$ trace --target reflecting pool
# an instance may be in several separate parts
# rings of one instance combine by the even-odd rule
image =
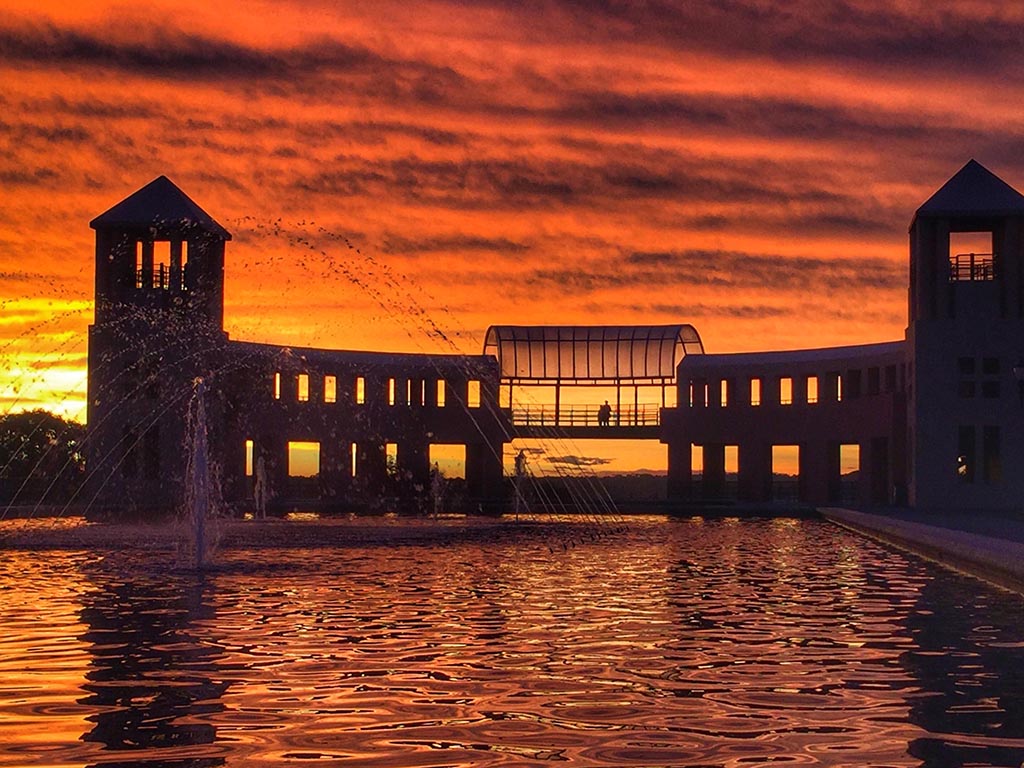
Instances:
[[[142,545],[113,552],[0,550],[0,766],[117,766],[180,767],[336,764],[367,766],[749,766],[762,764],[880,766],[1020,765],[1024,760],[1024,599],[944,571],[818,520],[667,520],[629,518],[622,533],[554,542],[542,526],[505,526],[499,535],[376,544],[223,547],[215,570],[202,576],[174,569],[174,553]]]

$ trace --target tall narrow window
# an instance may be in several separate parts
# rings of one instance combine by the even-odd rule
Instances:
[[[300,402],[307,402],[309,399],[309,375],[304,373],[297,376],[297,400]]]
[[[750,378],[750,406],[759,406],[761,403],[761,378]]]
[[[779,398],[780,405],[791,405],[793,401],[793,379],[790,377],[780,377],[779,383],[780,387]]]
[[[818,376],[807,376],[806,381],[807,404],[814,404],[818,402]]]
[[[419,406],[426,406],[427,396],[427,385],[425,379],[420,379],[420,395]]]
[[[412,405],[414,401],[413,398],[414,381],[411,378],[406,381],[406,389],[405,404]]]
[[[357,477],[358,469],[358,445],[355,443],[350,443],[350,474],[352,478]]]
[[[467,406],[470,408],[479,408],[481,404],[481,384],[479,380],[469,380],[467,388]]]
[[[396,380],[393,378],[388,378],[388,405],[393,407],[396,403]]]
[[[273,386],[273,396],[275,400],[280,400],[281,396],[281,373],[276,371],[274,375]]]
[[[436,401],[437,407],[445,407],[446,401],[446,381],[443,379],[437,379],[437,392]]]
[[[355,402],[360,405],[365,403],[365,378],[361,376],[357,376],[355,382]]]
[[[250,439],[244,440],[245,460],[245,477],[252,477],[254,473],[254,441]]]
[[[720,405],[723,407],[727,407],[729,394],[728,380],[722,379],[720,382]]]
[[[337,380],[335,375],[325,375],[324,380],[324,403],[335,403],[337,396]]]
[[[136,241],[135,275],[135,288],[143,288],[144,262],[143,252],[144,246],[142,241]]]

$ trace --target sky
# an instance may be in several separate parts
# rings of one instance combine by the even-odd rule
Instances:
[[[478,353],[490,324],[603,324],[692,323],[710,352],[805,348],[900,339],[906,323],[907,228],[918,205],[972,157],[1018,188],[1024,187],[1024,5],[979,1],[641,0],[323,1],[126,3],[0,2],[0,412],[42,406],[84,419],[86,330],[92,315],[92,218],[163,173],[234,234],[227,256],[226,328],[234,339],[334,348]]]

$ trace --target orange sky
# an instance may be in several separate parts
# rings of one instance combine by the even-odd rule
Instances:
[[[428,317],[464,352],[478,352],[489,323],[693,323],[712,352],[833,345],[901,338],[905,324],[906,230],[916,206],[973,156],[1019,189],[1024,183],[1024,116],[1021,105],[1024,9],[999,2],[892,2],[853,0],[827,11],[811,0],[731,3],[604,0],[353,1],[125,3],[0,2],[0,359],[0,410],[47,406],[83,419],[85,331],[91,319],[92,235],[88,221],[158,175],[165,173],[236,236],[228,249],[227,322],[232,338],[343,348],[452,351],[429,331]]]

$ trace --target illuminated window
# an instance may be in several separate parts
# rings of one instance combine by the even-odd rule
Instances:
[[[337,395],[337,381],[336,376],[330,375],[325,375],[324,380],[324,403],[335,403]]]
[[[397,475],[398,469],[398,443],[385,443],[385,455],[386,467],[389,474],[393,476]]]
[[[254,451],[254,440],[245,440],[244,444],[245,448],[245,476],[249,477],[253,476],[254,470],[254,461],[253,457]]]
[[[360,376],[355,379],[355,400],[356,404],[365,404],[365,377]]]
[[[170,286],[169,274],[170,268],[171,244],[169,241],[156,241],[154,244],[154,261],[152,270],[151,286],[167,290]]]
[[[281,375],[279,371],[274,374],[273,389],[273,395],[275,400],[280,400],[281,394]]]
[[[691,444],[691,475],[703,475],[703,460],[704,456],[703,451],[703,445]]]
[[[750,406],[759,406],[761,403],[761,378],[750,378]]]
[[[722,407],[728,407],[728,381],[724,379],[720,383],[720,403]]]
[[[288,441],[287,446],[288,477],[317,477],[320,472],[320,442]]]
[[[309,399],[309,374],[299,374],[297,377],[297,400],[300,402],[307,402]]]
[[[470,408],[479,408],[481,404],[481,385],[479,380],[468,380],[467,395],[467,406]]]
[[[818,376],[808,376],[806,379],[806,388],[807,404],[813,404],[818,402]]]
[[[350,443],[350,473],[352,478],[357,477],[358,463],[358,447],[356,443]]]
[[[779,381],[779,401],[781,405],[790,405],[793,401],[793,379],[790,377],[781,377]]]
[[[393,378],[388,378],[388,406],[394,406],[396,402],[396,380]]]
[[[422,379],[420,382],[420,406],[425,406],[427,398],[426,384],[426,380]]]
[[[446,401],[446,381],[443,379],[437,379],[437,390],[436,401],[437,407],[445,407]]]
[[[136,247],[135,270],[135,288],[143,288],[144,262],[143,252],[144,250],[144,243],[141,241],[136,241]]]
[[[413,405],[413,385],[414,383],[412,379],[408,379],[406,383],[406,389],[405,404]]]

